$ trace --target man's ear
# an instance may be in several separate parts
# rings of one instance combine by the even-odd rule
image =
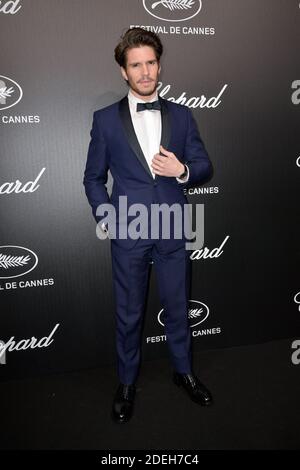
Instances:
[[[121,66],[121,73],[124,79],[124,80],[128,81],[128,76],[127,78],[126,69],[125,71],[124,67]]]

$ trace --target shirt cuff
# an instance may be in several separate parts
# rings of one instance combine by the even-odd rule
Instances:
[[[102,230],[109,235],[108,232],[107,228],[104,222],[101,224],[101,226]]]
[[[181,179],[177,177],[176,176],[176,180],[180,183],[184,183],[188,181],[189,177],[189,168],[186,164],[185,167],[187,170],[187,174],[185,178],[181,178]]]

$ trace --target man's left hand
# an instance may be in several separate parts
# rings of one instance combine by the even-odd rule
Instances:
[[[154,173],[158,175],[170,177],[178,177],[184,172],[185,168],[183,164],[178,160],[174,153],[167,150],[161,145],[160,148],[160,152],[164,155],[157,154],[153,157],[151,165]]]

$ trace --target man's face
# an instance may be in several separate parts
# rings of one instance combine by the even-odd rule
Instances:
[[[153,48],[149,46],[143,46],[127,50],[127,58],[126,69],[121,66],[121,71],[123,78],[129,82],[129,85],[135,95],[142,98],[151,97],[155,92],[158,85],[158,79],[161,68],[156,58],[155,53]]]

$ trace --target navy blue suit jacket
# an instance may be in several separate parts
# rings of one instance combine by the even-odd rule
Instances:
[[[198,131],[196,123],[189,108],[166,100],[160,97],[162,122],[161,144],[169,151],[173,152],[180,161],[188,165],[189,169],[189,180],[185,183],[179,183],[175,177],[168,177],[157,175],[153,177],[135,133],[129,109],[128,97],[126,96],[119,101],[94,113],[91,136],[83,182],[85,187],[86,194],[96,222],[100,222],[104,218],[96,215],[97,208],[100,204],[109,203],[116,207],[117,224],[121,222],[118,218],[118,207],[119,195],[127,196],[128,206],[135,203],[142,203],[150,210],[152,203],[173,205],[175,202],[181,205],[189,203],[182,189],[184,188],[199,185],[206,181],[212,175],[212,166]],[[111,199],[106,188],[108,168],[113,176],[113,185]],[[115,240],[126,248],[131,248],[137,240]],[[168,240],[168,245],[170,249],[175,247],[177,241]],[[128,224],[132,220],[133,216],[128,216]]]

